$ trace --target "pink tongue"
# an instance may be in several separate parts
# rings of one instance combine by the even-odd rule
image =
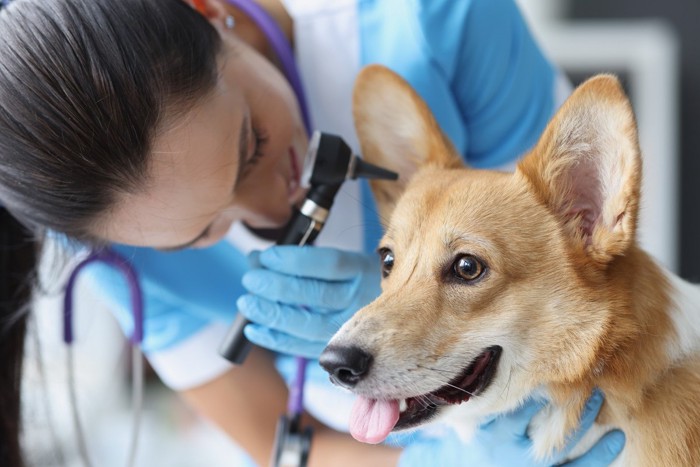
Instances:
[[[349,426],[351,435],[357,440],[365,443],[376,444],[384,441],[394,427],[399,418],[399,404],[398,400],[386,400],[368,399],[359,395],[353,406],[350,418]]]

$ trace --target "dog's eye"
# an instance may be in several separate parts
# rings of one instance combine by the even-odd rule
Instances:
[[[391,271],[393,267],[394,263],[394,257],[393,253],[390,249],[386,248],[382,248],[379,250],[381,265],[381,269],[382,277],[387,277]]]
[[[473,256],[469,255],[462,255],[457,258],[453,265],[453,272],[460,278],[467,281],[473,281],[482,276],[486,268],[480,260]]]

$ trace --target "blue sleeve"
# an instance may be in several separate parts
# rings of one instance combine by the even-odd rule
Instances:
[[[360,64],[382,63],[403,76],[426,101],[443,130],[468,163],[476,167],[494,167],[513,161],[534,145],[554,110],[554,94],[556,71],[537,46],[513,0],[361,0],[359,5],[361,45]]]
[[[144,335],[143,350],[148,353],[164,350],[178,344],[206,326],[215,322],[229,323],[236,314],[235,302],[238,296],[244,293],[241,283],[241,277],[248,267],[246,257],[229,243],[223,241],[207,249],[191,249],[175,252],[163,252],[152,249],[117,245],[113,248],[133,265],[139,278],[144,300]],[[130,306],[130,296],[124,279],[119,272],[105,265],[96,264],[88,267],[85,273],[103,296],[108,300],[115,315],[126,335],[131,335],[134,323]]]
[[[445,75],[457,101],[469,141],[466,160],[475,166],[493,166],[508,162],[521,155],[536,142],[554,110],[555,69],[540,50],[513,0],[473,0],[469,1],[435,0],[421,0],[418,16],[431,55]]]

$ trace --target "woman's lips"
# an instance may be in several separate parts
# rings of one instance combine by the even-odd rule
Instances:
[[[289,150],[290,163],[292,174],[289,186],[289,194],[293,193],[296,189],[298,185],[299,181],[299,171],[297,162],[296,153],[293,147],[290,147]]]

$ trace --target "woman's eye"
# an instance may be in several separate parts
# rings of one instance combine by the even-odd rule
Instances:
[[[255,142],[252,156],[247,160],[245,164],[246,168],[254,166],[260,159],[263,155],[262,151],[265,145],[269,139],[269,135],[263,130],[254,126],[252,128],[252,132]]]
[[[471,255],[460,255],[455,261],[452,268],[455,275],[461,279],[469,282],[474,281],[482,276],[486,270],[485,265],[477,258]]]
[[[250,162],[257,161],[263,154],[262,149],[268,141],[269,135],[263,130],[253,126],[252,130],[254,135],[255,141],[254,152]]]
[[[381,265],[381,269],[382,277],[386,278],[392,270],[394,263],[394,257],[393,253],[390,249],[386,248],[382,248],[379,250]]]

